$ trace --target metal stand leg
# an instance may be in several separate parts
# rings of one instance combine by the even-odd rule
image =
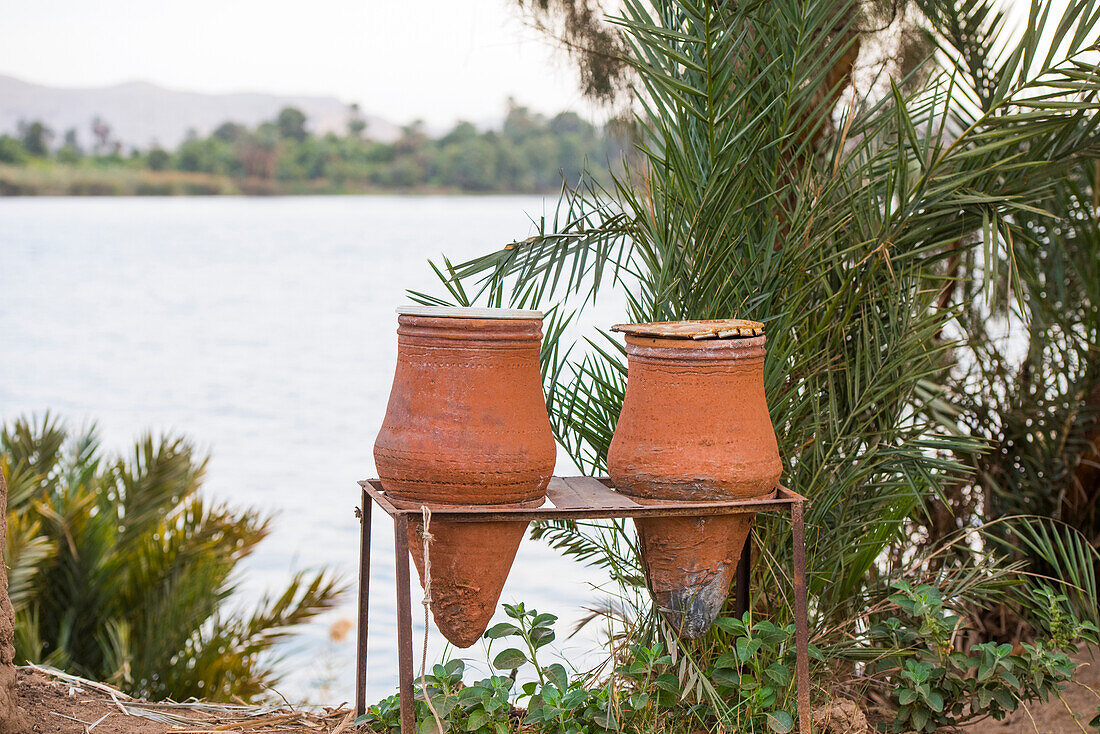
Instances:
[[[810,691],[809,682],[808,617],[805,560],[804,508],[802,501],[791,505],[794,567],[793,577],[796,635],[797,694],[798,702],[799,728],[800,734],[810,734]]]
[[[368,612],[370,560],[371,513],[373,502],[367,492],[363,489],[360,514],[361,534],[357,626],[356,697],[355,712],[356,719],[365,713],[367,656]]]
[[[751,555],[751,534],[746,538],[744,547],[741,553],[736,570],[735,595],[735,613],[740,620],[749,609],[750,593]]]
[[[403,513],[394,516],[395,530],[395,557],[397,596],[399,685],[401,734],[415,734],[413,675],[413,651],[411,613],[411,597],[409,559],[409,517]]]

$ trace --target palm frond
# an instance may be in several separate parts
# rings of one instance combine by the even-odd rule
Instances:
[[[275,646],[299,626],[334,604],[344,588],[329,572],[295,576],[285,590],[249,617],[224,612],[235,591],[234,570],[270,532],[270,518],[254,510],[240,510],[205,500],[198,494],[206,462],[184,438],[142,436],[127,459],[102,457],[91,430],[70,437],[61,422],[46,419],[36,422],[20,419],[0,433],[0,464],[27,488],[10,512],[7,557],[16,616],[17,658],[59,666],[93,678],[115,682],[138,695],[155,698],[198,696],[223,700],[261,696],[279,679]]]

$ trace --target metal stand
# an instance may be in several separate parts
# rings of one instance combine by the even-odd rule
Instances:
[[[789,509],[792,519],[794,608],[796,633],[796,671],[800,734],[810,733],[808,634],[803,511],[806,498],[783,487],[766,497],[749,500],[717,502],[649,501],[643,506],[610,488],[608,480],[583,477],[553,477],[547,489],[548,504],[538,508],[512,508],[505,506],[432,506],[432,518],[457,522],[498,522],[522,520],[564,520],[752,514],[771,509]],[[414,734],[413,646],[411,612],[411,592],[408,545],[410,517],[420,517],[420,511],[396,509],[387,498],[380,482],[374,479],[359,482],[362,492],[360,571],[357,630],[356,717],[365,712],[370,556],[370,524],[372,504],[377,503],[394,521],[398,630],[398,656],[401,734]],[[747,542],[738,565],[735,587],[735,608],[739,616],[749,609],[750,541]]]

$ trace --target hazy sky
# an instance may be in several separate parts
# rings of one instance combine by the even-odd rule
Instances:
[[[34,0],[5,3],[0,32],[0,72],[40,83],[61,86],[94,86],[141,79],[180,89],[200,91],[256,91],[334,95],[347,102],[358,101],[365,110],[402,123],[418,117],[437,125],[463,118],[477,121],[501,116],[507,95],[546,113],[583,107],[570,63],[520,20],[515,0],[155,0]]]

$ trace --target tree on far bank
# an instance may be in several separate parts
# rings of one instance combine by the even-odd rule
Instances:
[[[21,165],[27,162],[29,157],[26,150],[18,139],[9,135],[0,135],[0,163],[16,165]]]
[[[234,148],[241,163],[247,177],[268,180],[274,178],[277,167],[279,146],[277,127],[268,122],[258,127],[255,131],[251,131],[241,136]]]
[[[82,155],[83,151],[79,141],[78,131],[74,128],[70,127],[66,131],[63,138],[63,146],[71,148],[77,155]]]
[[[300,110],[294,107],[285,107],[279,112],[275,122],[279,137],[283,139],[290,139],[299,142],[303,142],[308,134],[306,130],[306,115]]]
[[[29,155],[36,157],[46,157],[49,153],[49,146],[53,131],[40,121],[36,120],[31,122],[19,122],[19,132],[23,147]]]
[[[239,140],[247,130],[245,126],[235,122],[227,121],[218,126],[213,132],[212,136],[226,143],[233,143]]]
[[[158,145],[153,145],[155,146],[146,153],[146,165],[150,170],[159,171],[166,170],[170,162],[170,154]]]
[[[358,103],[353,103],[349,105],[349,115],[347,125],[348,135],[355,139],[361,139],[367,126],[367,123],[363,116]]]
[[[56,153],[57,160],[61,163],[72,164],[79,162],[83,156],[83,151],[79,143],[77,132],[75,128],[70,128],[64,133],[63,143]]]
[[[94,146],[94,151],[100,155],[108,154],[111,150],[111,126],[98,115],[91,120],[91,130],[95,141]]]

